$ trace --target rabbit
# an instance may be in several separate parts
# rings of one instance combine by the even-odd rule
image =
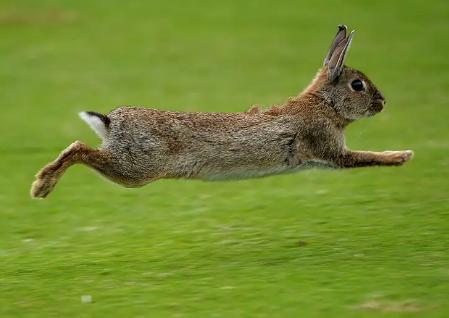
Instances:
[[[320,69],[308,87],[297,96],[280,105],[264,111],[256,105],[246,112],[226,113],[192,112],[178,112],[126,106],[117,108],[107,115],[89,111],[80,113],[81,118],[91,127],[102,140],[100,149],[94,149],[79,141],[72,143],[52,162],[39,171],[31,188],[31,197],[44,198],[52,191],[59,179],[70,166],[79,163],[92,168],[110,180],[126,187],[139,187],[159,179],[174,178],[213,180],[243,179],[292,172],[315,167],[322,168],[348,168],[378,166],[400,166],[413,157],[411,150],[375,152],[350,150],[345,146],[344,130],[347,125],[360,118],[372,116],[384,110],[385,98],[368,77],[359,71],[343,65],[355,32],[348,34],[346,25],[339,25],[337,33]]]

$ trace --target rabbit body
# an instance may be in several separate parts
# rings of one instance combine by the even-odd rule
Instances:
[[[324,62],[323,67],[308,87],[300,94],[282,105],[263,111],[257,105],[246,112],[232,113],[177,112],[135,107],[121,107],[106,115],[93,112],[81,112],[81,116],[103,140],[100,149],[94,149],[78,141],[70,145],[53,161],[39,171],[31,189],[31,197],[44,198],[51,192],[59,179],[71,165],[79,163],[89,166],[114,182],[130,187],[141,186],[155,180],[165,178],[181,178],[211,180],[238,179],[293,172],[303,169],[315,167],[348,168],[374,166],[390,166],[401,165],[412,158],[413,151],[390,151],[378,152],[349,150],[345,145],[344,128],[354,120],[374,115],[383,110],[386,98],[362,72],[343,65],[354,33],[347,35],[345,26],[340,26]]]
[[[306,149],[310,149],[308,137],[316,131],[316,119],[312,124],[299,114],[295,116],[286,114],[276,115],[260,112],[256,114],[244,113],[197,113],[173,112],[142,108],[121,107],[107,115],[111,122],[102,147],[119,165],[115,168],[122,172],[127,179],[139,184],[160,178],[190,178],[212,180],[249,178],[287,172],[322,164]]]

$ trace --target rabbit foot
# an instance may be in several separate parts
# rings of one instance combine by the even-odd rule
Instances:
[[[413,158],[414,153],[410,150],[405,150],[407,151],[389,151],[383,152],[387,155],[388,155],[393,165],[401,165]]]
[[[57,178],[48,175],[45,177],[41,178],[39,177],[33,182],[30,193],[33,198],[38,198],[42,199],[46,197],[53,189],[57,182]]]
[[[44,198],[52,191],[58,180],[56,173],[57,169],[55,163],[51,163],[38,172],[36,176],[36,180],[33,182],[30,193],[33,198]]]
[[[75,141],[61,153],[57,159],[40,170],[36,176],[36,180],[33,182],[30,193],[33,198],[45,198],[53,189],[58,181],[61,174],[65,168],[64,167],[67,163],[73,161],[72,155],[83,146],[80,141]]]

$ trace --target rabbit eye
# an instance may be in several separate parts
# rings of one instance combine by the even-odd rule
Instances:
[[[359,79],[356,79],[352,81],[351,84],[352,89],[356,91],[360,91],[364,90],[364,86],[363,82]]]

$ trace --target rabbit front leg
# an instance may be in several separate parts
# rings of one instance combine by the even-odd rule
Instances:
[[[401,165],[410,160],[413,156],[413,151],[409,150],[403,151],[386,151],[382,152],[360,151],[352,151],[348,150],[342,155],[338,157],[337,161],[337,165],[343,168],[368,167],[366,166],[397,166]]]

